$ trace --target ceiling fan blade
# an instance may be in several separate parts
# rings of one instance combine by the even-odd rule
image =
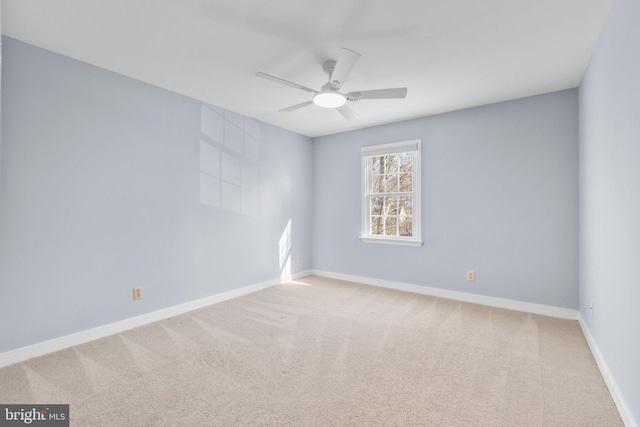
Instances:
[[[359,117],[355,111],[354,111],[349,107],[345,104],[345,105],[335,108],[346,120],[351,121],[358,118]]]
[[[347,97],[351,100],[356,101],[362,99],[392,99],[405,98],[407,93],[407,88],[391,88],[389,89],[384,89],[361,91],[355,91],[348,93]]]
[[[313,101],[309,101],[299,104],[295,105],[279,110],[281,112],[288,112],[296,110],[307,106],[313,104]]]
[[[256,72],[256,76],[282,84],[302,90],[312,93],[316,93],[318,92],[312,89],[287,80],[282,79],[262,72]]]
[[[330,82],[335,89],[339,89],[347,78],[348,76],[359,59],[361,55],[349,49],[344,48],[342,49],[330,78]]]

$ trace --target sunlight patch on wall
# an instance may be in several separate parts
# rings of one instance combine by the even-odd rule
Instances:
[[[279,258],[280,274],[280,278],[282,282],[288,282],[292,280],[291,265],[291,220],[290,218],[279,240]]]
[[[248,216],[257,216],[259,195],[260,124],[255,120],[202,102],[201,107],[200,165],[200,202],[205,205]]]

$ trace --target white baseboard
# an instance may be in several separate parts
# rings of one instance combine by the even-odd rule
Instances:
[[[228,291],[182,304],[155,311],[109,324],[71,334],[35,344],[0,354],[0,367],[6,366],[57,351],[115,334],[181,314],[268,288],[283,283],[279,278]],[[295,279],[309,275],[310,270],[291,275]]]
[[[544,305],[513,300],[468,293],[399,282],[354,275],[323,271],[321,270],[311,270],[311,274],[324,277],[370,285],[438,297],[495,307],[508,309],[564,319],[579,320],[579,310]]]
[[[296,280],[313,274],[312,271],[313,270],[306,270],[292,275],[292,280]]]
[[[623,421],[626,427],[637,427],[639,426],[632,414],[623,396],[618,387],[614,377],[611,372],[595,340],[581,314],[578,320],[584,335],[594,357],[598,367],[618,410]]]

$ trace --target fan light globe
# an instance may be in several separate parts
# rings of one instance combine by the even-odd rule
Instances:
[[[318,106],[325,108],[334,108],[339,107],[345,104],[347,100],[345,96],[338,92],[332,91],[327,91],[316,94],[313,99],[313,103]]]

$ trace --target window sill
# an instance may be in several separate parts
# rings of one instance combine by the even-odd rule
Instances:
[[[388,244],[396,245],[413,246],[422,246],[423,242],[420,240],[414,240],[395,238],[385,237],[381,237],[359,236],[360,240],[365,243]]]

